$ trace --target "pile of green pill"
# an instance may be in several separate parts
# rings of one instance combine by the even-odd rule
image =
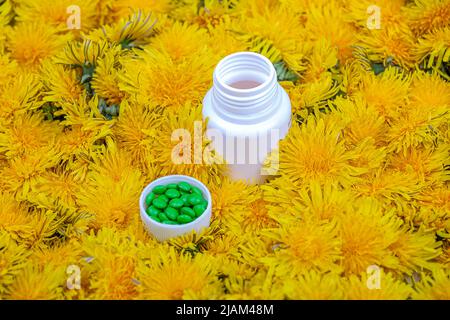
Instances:
[[[206,210],[208,203],[203,197],[202,191],[198,188],[186,182],[183,181],[178,183],[172,183],[165,185],[159,185],[153,188],[151,192],[147,195],[145,200],[147,208],[146,211],[151,218],[156,221],[164,224],[177,225],[190,223],[199,217]]]

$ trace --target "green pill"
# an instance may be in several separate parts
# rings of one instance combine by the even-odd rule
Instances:
[[[182,208],[181,208],[180,212],[182,215],[186,215],[192,218],[195,218],[196,215],[194,210],[192,208],[188,207],[184,207]]]
[[[169,219],[165,213],[164,212],[160,212],[158,215],[159,220],[162,221],[169,220]]]
[[[156,216],[150,216],[154,221],[161,222],[159,218]]]
[[[191,185],[188,183],[183,181],[183,182],[178,183],[178,187],[180,191],[184,192],[189,193],[191,189]]]
[[[188,202],[189,204],[194,206],[198,204],[202,203],[203,198],[200,195],[196,194],[191,194],[188,198]]]
[[[206,206],[205,206],[202,204],[198,204],[193,207],[194,213],[195,211],[195,216],[198,217],[206,210]]]
[[[185,205],[184,201],[180,198],[176,198],[178,199],[174,199],[170,200],[169,205],[169,206],[177,209],[183,207]]]
[[[178,223],[174,221],[168,220],[166,220],[161,222],[164,224],[173,225],[178,225]]]
[[[161,211],[155,207],[153,206],[149,206],[151,207],[148,207],[146,211],[148,215],[153,216],[158,216],[158,215]]]
[[[157,197],[159,198],[166,202],[169,202],[170,199],[164,194],[160,195]]]
[[[201,196],[203,196],[203,195],[202,191],[198,188],[194,186],[193,185],[191,189],[193,194],[197,194]]]
[[[152,203],[154,207],[158,208],[159,209],[163,209],[167,207],[168,203],[168,202],[163,200],[163,199],[160,198],[162,197],[157,197],[159,198],[154,199]]]
[[[169,219],[172,220],[176,220],[178,216],[178,211],[175,209],[171,207],[167,207],[164,212]]]
[[[180,194],[178,190],[174,189],[168,189],[165,193],[165,194],[168,198],[172,199],[180,197]]]
[[[163,194],[166,190],[167,189],[166,186],[162,185],[161,185],[154,187],[152,191],[153,193],[158,194]]]
[[[146,197],[145,202],[148,207],[156,197],[156,195],[152,192],[150,192]]]
[[[166,187],[168,189],[177,189],[178,187],[176,183],[169,183],[171,184],[167,184]]]
[[[187,223],[192,222],[192,218],[190,216],[186,215],[180,215],[177,217],[177,221],[182,224],[186,224]]]
[[[185,194],[186,195],[182,195],[180,198],[180,200],[182,200],[184,204],[184,205],[188,205],[188,199],[189,195]]]

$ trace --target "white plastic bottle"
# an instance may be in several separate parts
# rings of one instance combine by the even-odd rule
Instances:
[[[212,141],[212,145],[216,152],[225,159],[229,167],[229,174],[233,180],[241,179],[251,182],[259,183],[264,181],[266,175],[276,174],[278,167],[277,159],[270,164],[268,171],[262,170],[262,165],[268,153],[278,146],[279,140],[285,137],[289,129],[291,120],[291,105],[289,97],[285,91],[278,83],[276,71],[272,63],[265,57],[259,54],[250,52],[237,52],[226,57],[216,66],[213,76],[213,86],[206,95],[203,101],[203,118],[209,118],[207,135]]]

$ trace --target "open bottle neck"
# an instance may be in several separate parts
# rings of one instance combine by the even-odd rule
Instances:
[[[272,63],[265,57],[259,54],[248,52],[238,52],[224,58],[217,66],[214,72],[213,78],[212,101],[213,106],[219,116],[228,121],[239,124],[249,124],[261,122],[269,119],[273,113],[277,103],[280,99],[280,92],[275,69]],[[257,84],[248,88],[243,88],[236,85],[240,83],[249,84]]]

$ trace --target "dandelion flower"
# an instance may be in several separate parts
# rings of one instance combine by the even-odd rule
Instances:
[[[156,160],[157,156],[154,152],[157,143],[154,138],[157,134],[158,130],[161,126],[161,122],[158,118],[160,113],[157,109],[146,106],[142,104],[125,101],[120,106],[120,113],[113,129],[114,136],[115,136],[119,147],[128,151],[132,157],[133,163],[137,164],[142,168],[146,170],[150,169]]]
[[[19,21],[26,23],[33,21],[42,21],[40,23],[67,28],[67,22],[70,16],[67,11],[70,6],[74,5],[79,6],[82,17],[80,26],[82,30],[87,30],[95,25],[96,21],[96,7],[98,4],[98,0],[91,1],[87,0],[47,0],[39,1],[38,3],[32,0],[25,0],[20,2],[19,6],[16,9]]]
[[[118,151],[114,146],[110,145],[110,147],[103,158],[95,160],[92,166],[92,171],[88,174],[86,184],[82,189],[77,196],[80,206],[88,212],[94,214],[94,220],[91,225],[96,229],[106,226],[111,227],[115,226],[120,229],[126,228],[129,224],[133,216],[139,212],[138,201],[143,185],[142,178],[139,171],[131,165],[128,155],[122,151]]]
[[[350,276],[347,281],[344,282],[344,289],[346,293],[346,298],[352,300],[404,300],[409,298],[412,293],[412,288],[408,285],[399,280],[394,278],[392,274],[384,272],[380,268],[380,289],[371,287],[372,281],[366,273],[362,273],[360,276],[354,275]],[[376,283],[372,285],[377,285]],[[371,276],[377,275],[375,274]]]
[[[262,233],[272,239],[279,245],[273,257],[262,258],[266,263],[271,265],[273,264],[277,265],[277,274],[282,275],[297,274],[301,274],[308,270],[312,269],[323,272],[339,270],[340,250],[341,244],[335,222],[327,223],[322,222],[298,221],[293,221],[289,227],[285,226]]]
[[[441,254],[440,247],[441,243],[435,240],[435,234],[424,232],[422,229],[415,232],[405,230],[399,234],[398,238],[389,248],[399,260],[400,267],[398,267],[399,271],[410,273],[417,268],[423,268],[430,269],[433,265],[432,261]]]
[[[187,255],[177,255],[174,249],[165,247],[158,250],[151,256],[148,266],[142,265],[138,267],[138,276],[141,283],[139,287],[140,297],[146,299],[212,299],[218,296],[221,291],[219,282],[211,267],[211,263],[207,257],[200,254],[193,258]]]
[[[11,292],[8,298],[15,300],[55,300],[62,299],[62,289],[66,282],[66,275],[63,268],[56,268],[50,265],[40,268],[30,263],[25,266],[17,276],[15,280],[11,285]]]
[[[355,157],[352,153],[347,151],[341,138],[340,129],[336,123],[327,123],[322,119],[316,121],[311,117],[307,123],[301,126],[294,124],[291,128],[286,138],[280,142],[280,173],[290,176],[294,181],[299,180],[306,182],[315,181],[322,183],[336,181],[344,185],[348,185],[357,181],[358,176],[364,173],[364,169],[354,167],[348,162]]]
[[[143,54],[142,61],[135,62],[125,65],[125,72],[122,76],[124,83],[120,85],[120,89],[132,96],[136,95],[138,100],[147,103],[152,102],[167,107],[181,108],[185,103],[189,103],[195,104],[200,102],[210,85],[214,61],[207,56],[190,55],[178,62],[172,59],[167,52],[152,51],[151,53]]]
[[[157,162],[160,166],[162,175],[167,175],[175,173],[180,174],[190,175],[205,182],[210,180],[218,182],[221,175],[225,170],[224,161],[212,150],[210,141],[206,135],[206,123],[203,121],[200,107],[187,104],[178,110],[166,109],[162,116],[166,119],[162,124],[157,134],[158,138],[154,151],[158,155]]]
[[[356,208],[339,217],[340,236],[342,243],[342,266],[346,274],[358,274],[366,270],[370,265],[387,266],[392,265],[395,261],[389,251],[389,247],[398,239],[398,221],[392,214],[392,212],[382,213],[380,205],[371,200],[363,200],[358,203]]]
[[[412,294],[413,299],[422,300],[450,300],[450,280],[448,270],[441,268],[435,268],[430,276],[426,276],[417,283],[416,284],[416,291]]]
[[[449,26],[450,6],[450,2],[447,0],[415,0],[413,5],[405,8],[406,15],[409,19],[411,28],[415,33],[417,35],[421,35],[428,32],[441,27]]]
[[[2,272],[0,275],[0,297],[3,299],[7,297],[5,295],[11,292],[11,285],[15,280],[17,276],[20,272],[22,268],[26,265],[27,259],[30,253],[24,246],[18,244],[9,236],[7,232],[0,230],[0,264]]]
[[[315,271],[309,271],[299,276],[295,279],[290,279],[284,283],[284,287],[283,289],[288,299],[303,300],[328,300],[343,299],[344,294],[341,277],[335,273],[328,273],[322,274]]]
[[[59,29],[37,22],[31,23],[25,22],[16,25],[13,30],[9,33],[8,42],[8,48],[11,52],[11,56],[22,66],[26,68],[35,69],[40,65],[43,60],[50,57],[55,54],[64,47],[65,43],[70,40],[70,35],[58,35]]]

